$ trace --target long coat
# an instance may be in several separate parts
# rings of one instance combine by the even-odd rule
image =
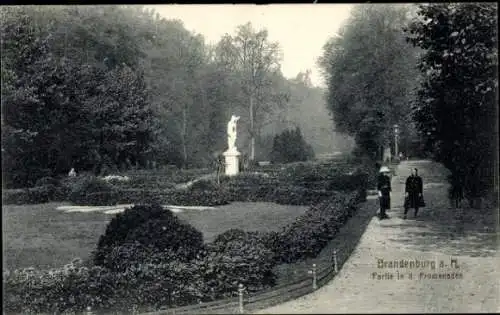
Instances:
[[[384,209],[390,209],[390,192],[392,191],[391,186],[391,180],[389,176],[383,174],[379,174],[377,188],[382,193],[382,197],[380,197],[380,207]]]
[[[407,178],[405,186],[405,192],[408,193],[408,199],[407,203],[405,203],[407,208],[418,208],[420,200],[419,199],[419,194],[423,194],[423,183],[421,177],[417,175],[412,175]]]

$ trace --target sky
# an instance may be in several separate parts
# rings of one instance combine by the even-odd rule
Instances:
[[[263,28],[267,28],[270,41],[278,42],[283,52],[282,71],[286,78],[295,78],[298,73],[311,69],[311,80],[314,85],[325,87],[324,82],[317,64],[317,59],[322,53],[322,49],[329,37],[333,36],[348,17],[353,4],[287,4],[279,5],[275,4],[269,5],[212,5],[150,5],[145,7],[153,8],[163,17],[170,19],[178,19],[183,21],[186,29],[204,35],[206,43],[217,43],[223,35],[227,33],[234,35],[238,25],[244,24],[250,21],[255,29],[259,30]]]

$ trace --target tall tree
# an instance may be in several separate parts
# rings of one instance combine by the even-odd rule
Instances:
[[[427,138],[430,147],[434,148],[434,157],[450,169],[453,175],[453,185],[465,185],[466,192],[471,199],[483,195],[487,191],[493,188],[495,174],[498,175],[497,146],[498,137],[497,110],[498,98],[497,3],[460,3],[454,4],[442,3],[419,5],[418,17],[411,26],[408,33],[411,42],[426,50],[419,62],[419,66],[424,76],[419,92],[414,114],[419,129]]]
[[[2,125],[4,129],[2,147],[4,153],[3,166],[7,171],[9,184],[20,186],[30,185],[39,177],[67,172],[70,167],[75,166],[79,169],[89,169],[107,159],[116,165],[125,158],[140,159],[151,142],[150,132],[153,127],[149,122],[153,114],[149,107],[142,73],[125,64],[137,65],[136,57],[129,55],[128,59],[112,58],[123,62],[119,64],[105,64],[100,56],[93,54],[88,60],[77,54],[66,54],[54,37],[59,36],[56,31],[68,24],[75,24],[68,36],[68,47],[77,47],[85,36],[78,31],[78,23],[65,18],[67,8],[9,7],[2,9],[2,75]],[[118,48],[113,52],[108,52],[108,56],[119,56],[124,52]],[[96,31],[103,31],[107,26],[97,23]],[[79,46],[83,51],[96,47]],[[122,43],[122,38],[116,42]]]
[[[381,147],[391,145],[394,124],[404,125],[403,122],[410,112],[411,92],[415,83],[416,73],[416,50],[406,42],[402,29],[409,21],[409,5],[376,4],[360,4],[353,8],[350,18],[337,36],[333,37],[325,44],[323,56],[318,61],[328,84],[327,105],[332,114],[336,129],[354,136],[358,149],[373,158],[380,158],[382,154]]]
[[[255,142],[258,135],[258,129],[256,125],[257,117],[263,112],[268,111],[272,102],[270,99],[274,97],[269,91],[272,80],[271,75],[280,71],[280,51],[278,43],[268,41],[268,30],[255,31],[250,22],[246,24],[238,26],[236,36],[227,35],[222,38],[218,46],[219,58],[219,62],[231,70],[239,73],[243,91],[247,98],[248,114],[249,112],[250,156],[251,161],[255,159]]]

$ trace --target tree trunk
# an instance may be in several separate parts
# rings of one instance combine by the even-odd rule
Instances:
[[[250,134],[251,138],[250,149],[250,160],[254,162],[255,156],[255,138],[254,119],[254,102],[253,95],[251,92],[250,97]]]
[[[187,111],[186,107],[184,107],[182,112],[183,114],[183,119],[181,136],[183,151],[183,165],[185,169],[187,166],[187,158],[188,160],[187,149],[186,139],[187,129]]]

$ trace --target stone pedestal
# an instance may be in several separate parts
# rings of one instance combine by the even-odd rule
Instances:
[[[227,151],[223,153],[223,154],[225,158],[225,175],[232,176],[237,175],[239,172],[239,156],[242,154],[236,150],[238,149],[231,149]]]

